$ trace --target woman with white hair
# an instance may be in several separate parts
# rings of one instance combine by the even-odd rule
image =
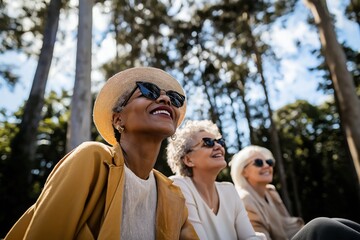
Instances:
[[[282,201],[274,186],[270,184],[273,179],[273,170],[275,164],[275,160],[272,154],[268,149],[258,146],[251,145],[244,148],[234,155],[230,163],[231,169],[231,177],[248,213],[249,218],[255,230],[264,233],[268,239],[289,239],[297,233],[305,223],[301,218],[291,216]]]
[[[231,175],[237,191],[243,201],[252,225],[255,231],[264,233],[269,240],[285,240],[289,239],[296,240],[327,240],[350,239],[360,239],[360,224],[347,219],[319,217],[314,219],[305,225],[302,219],[297,217],[291,217],[274,186],[270,184],[273,179],[273,173],[275,162],[273,155],[268,149],[258,146],[252,145],[244,148],[234,155],[230,163],[231,169]]]
[[[225,153],[225,142],[220,133],[217,126],[212,122],[208,120],[203,120],[199,121],[187,121],[184,126],[176,131],[176,139],[169,139],[169,143],[167,150],[168,163],[172,170],[177,175],[170,178],[180,187],[186,199],[186,203],[189,213],[189,220],[193,225],[200,239],[204,240],[211,239],[217,240],[220,239],[232,240],[239,239],[260,239],[256,235],[251,225],[244,207],[232,183],[228,182],[217,182],[216,179],[221,170],[227,166],[224,155]]]

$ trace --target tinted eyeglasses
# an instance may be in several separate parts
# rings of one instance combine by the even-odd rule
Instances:
[[[217,139],[207,138],[202,138],[203,144],[204,142],[203,146],[205,147],[209,147],[208,148],[214,147],[215,143],[215,142],[219,144],[223,147],[225,147],[225,140],[222,138]]]
[[[128,102],[132,95],[133,95],[137,88],[139,88],[141,95],[151,100],[155,100],[159,98],[161,94],[161,90],[158,86],[154,84],[149,82],[145,82],[137,81],[136,86],[122,105],[123,106],[125,106]],[[185,96],[175,91],[169,90],[164,92],[166,93],[166,94],[170,99],[171,104],[176,107],[179,108],[183,105],[185,100]]]
[[[201,142],[197,144],[187,151],[188,153],[194,150],[193,148],[202,143],[203,143],[202,147],[210,148],[214,147],[215,143],[215,142],[219,144],[223,147],[225,147],[226,143],[225,145],[225,140],[222,138],[217,139],[209,138],[202,138],[202,142]]]
[[[262,159],[256,159],[253,161],[253,165],[257,167],[259,167],[259,168],[264,166],[264,162]],[[274,167],[275,163],[276,162],[272,159],[269,159],[265,160],[265,161],[270,167]]]

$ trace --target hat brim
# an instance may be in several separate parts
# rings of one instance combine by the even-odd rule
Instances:
[[[173,90],[178,92],[185,96],[185,92],[177,80],[169,74],[164,71],[163,70],[151,67],[135,67],[123,71],[116,74],[110,78],[107,81],[100,91],[95,101],[93,111],[93,121],[98,131],[105,141],[114,146],[117,142],[114,134],[112,122],[113,108],[121,96],[136,87],[136,81],[144,81],[153,83],[165,90]],[[186,110],[186,101],[180,109],[180,115],[177,126],[181,124],[185,116]]]

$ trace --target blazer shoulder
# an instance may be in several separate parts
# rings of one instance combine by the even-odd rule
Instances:
[[[158,192],[159,192],[166,195],[168,199],[172,199],[172,201],[178,201],[185,202],[185,198],[182,191],[180,187],[174,184],[173,185],[173,180],[170,179],[157,170],[153,169],[155,178],[156,179]]]
[[[113,152],[113,147],[106,145],[100,142],[92,141],[87,141],[82,143],[72,151],[80,152],[84,151],[89,152],[106,152],[110,153]]]
[[[106,161],[107,162],[112,163],[112,159],[116,156],[116,151],[114,147],[106,145],[102,143],[93,141],[86,141],[88,142],[84,142],[74,149],[70,154],[74,156],[77,156],[77,158],[82,158],[87,159],[91,157],[91,158],[96,159],[102,159]]]

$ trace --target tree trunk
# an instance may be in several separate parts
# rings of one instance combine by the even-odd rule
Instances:
[[[13,151],[13,156],[20,156],[32,161],[36,150],[36,139],[38,126],[41,119],[41,113],[44,102],[44,97],[46,85],[51,64],[56,37],[56,34],[58,29],[59,17],[61,5],[61,0],[51,0],[48,11],[46,24],[44,29],[43,42],[32,86],[29,97],[25,106],[24,112],[20,126],[20,130],[15,139],[17,144],[14,146],[17,151]]]
[[[29,97],[25,105],[24,111],[18,132],[11,143],[11,156],[7,171],[3,173],[9,184],[6,196],[2,196],[2,204],[7,207],[4,210],[9,226],[15,222],[12,221],[20,216],[24,209],[28,207],[29,195],[29,185],[31,181],[31,176],[30,172],[34,162],[37,145],[37,136],[38,128],[44,103],[44,95],[49,72],[52,60],[54,47],[56,40],[56,35],[58,28],[60,11],[62,4],[61,0],[51,0],[48,8],[47,17],[45,24],[43,38],[43,42]],[[8,226],[2,226],[3,229]]]
[[[282,198],[289,212],[292,213],[292,206],[288,191],[286,177],[279,139],[277,130],[275,124],[273,120],[273,114],[269,100],[266,86],[265,79],[263,72],[261,56],[257,48],[255,40],[251,30],[250,25],[251,21],[249,13],[244,13],[244,17],[247,23],[247,29],[249,33],[249,40],[250,38],[253,53],[253,57],[258,70],[265,96],[265,100],[270,122],[270,126],[269,130],[270,138],[271,149],[277,163],[276,165],[279,175],[281,186],[281,192]]]
[[[234,127],[235,127],[235,131],[237,147],[238,149],[242,149],[243,145],[242,147],[241,136],[241,132],[237,124],[235,124]],[[230,97],[230,102],[231,102],[230,106],[232,106],[232,108],[231,115],[234,122],[235,123],[239,122],[237,120],[237,116],[234,104],[234,100],[231,98]]]
[[[254,129],[251,124],[251,117],[249,104],[246,99],[245,96],[245,80],[241,80],[236,83],[238,83],[238,87],[240,91],[240,95],[243,103],[244,105],[244,110],[246,118],[248,124],[249,130],[250,143],[252,144],[255,142],[255,138]]]
[[[91,134],[91,84],[91,71],[92,37],[92,16],[93,0],[79,0],[79,17],[78,34],[77,45],[76,68],[75,81],[71,105],[71,117],[68,128],[67,135],[67,152],[70,151],[81,143],[90,140]]]
[[[347,142],[357,174],[358,185],[360,185],[360,123],[360,101],[356,94],[356,90],[353,78],[347,69],[346,64],[346,59],[345,54],[340,44],[338,43],[330,15],[329,14],[325,0],[304,0],[305,4],[311,11],[314,17],[317,26],[319,30],[319,34],[323,52],[324,54],[326,63],[330,71],[333,84],[340,111],[341,123],[345,131]]]
[[[358,25],[359,28],[360,26],[360,13],[359,15],[360,9],[360,1],[356,0],[351,0],[351,3],[348,4],[351,6],[352,11],[355,16],[353,20],[355,20]]]

